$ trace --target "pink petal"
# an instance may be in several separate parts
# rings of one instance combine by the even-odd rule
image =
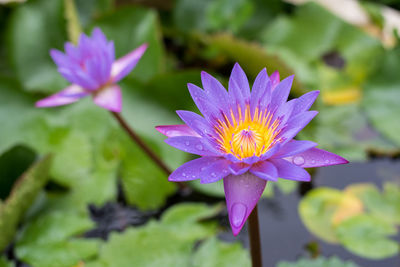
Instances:
[[[257,203],[263,192],[267,182],[248,172],[239,176],[230,175],[224,178],[224,187],[226,199],[226,203],[228,211],[230,223],[232,231],[235,236],[239,233],[247,219]]]
[[[148,45],[144,44],[139,47],[126,55],[118,59],[113,63],[111,71],[111,81],[115,83],[122,79],[124,77],[129,74],[136,65],[146,50]]]
[[[181,125],[167,125],[157,126],[155,127],[157,131],[158,131],[162,134],[168,137],[185,136],[190,136],[201,137],[197,133],[188,126],[185,124]]]
[[[122,96],[120,87],[117,85],[111,85],[107,87],[100,90],[94,95],[93,99],[96,105],[97,105],[104,108],[114,112],[120,112],[122,108]]]
[[[83,88],[78,85],[74,84],[72,84],[61,91],[48,97],[43,99],[36,102],[35,106],[38,107],[48,107],[64,105],[72,103],[77,101],[81,98],[87,96],[89,93],[86,92]]]
[[[290,157],[285,157],[285,161],[286,160],[294,164],[303,168],[321,167],[326,166],[334,165],[347,164],[348,162],[347,160],[331,152],[316,148],[312,148],[308,150]]]

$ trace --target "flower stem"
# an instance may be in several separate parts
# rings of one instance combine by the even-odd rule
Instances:
[[[261,246],[259,229],[258,210],[258,205],[256,205],[249,217],[248,222],[250,246],[251,257],[252,263],[252,267],[262,267],[262,261]]]
[[[171,171],[161,159],[153,152],[151,148],[146,145],[145,143],[134,131],[127,123],[118,112],[111,112],[114,117],[118,122],[120,125],[126,132],[137,145],[147,154],[149,158],[163,170],[165,174],[170,175]]]

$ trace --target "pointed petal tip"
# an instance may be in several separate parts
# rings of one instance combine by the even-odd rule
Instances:
[[[234,236],[237,236],[243,227],[247,218],[248,214],[248,208],[245,204],[238,202],[234,203],[233,203],[229,213],[229,217],[230,223]]]

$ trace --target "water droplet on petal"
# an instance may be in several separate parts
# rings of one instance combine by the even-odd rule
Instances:
[[[212,173],[211,174],[212,177],[216,177],[216,175],[214,172]]]
[[[183,171],[182,176],[186,177],[186,172],[185,174]]]
[[[230,217],[231,218],[231,222],[233,226],[238,228],[239,227],[244,223],[245,215],[246,217],[247,208],[244,204],[240,203],[235,203],[232,205]]]
[[[313,160],[312,159],[311,164],[315,164],[316,162],[317,161]]]
[[[331,162],[328,160],[329,159],[325,160],[325,164],[329,164]]]
[[[189,146],[190,144],[189,140],[188,142],[187,140],[185,143],[186,146]]]
[[[197,144],[199,145],[196,145],[196,149],[197,149],[201,151],[203,150],[203,146],[201,144]]]
[[[304,157],[300,156],[295,156],[292,161],[295,165],[300,166],[304,164],[305,162],[305,161]]]

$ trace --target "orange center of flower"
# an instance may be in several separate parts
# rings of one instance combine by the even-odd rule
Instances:
[[[215,129],[218,135],[217,140],[221,148],[225,153],[234,155],[239,159],[241,159],[253,156],[259,156],[263,154],[276,142],[275,138],[280,133],[277,129],[279,125],[279,120],[272,121],[273,114],[265,110],[261,112],[257,107],[252,117],[249,109],[251,107],[247,106],[244,112],[244,117],[240,106],[238,109],[239,118],[235,117],[231,110],[230,119],[224,114],[224,120],[218,120]]]

